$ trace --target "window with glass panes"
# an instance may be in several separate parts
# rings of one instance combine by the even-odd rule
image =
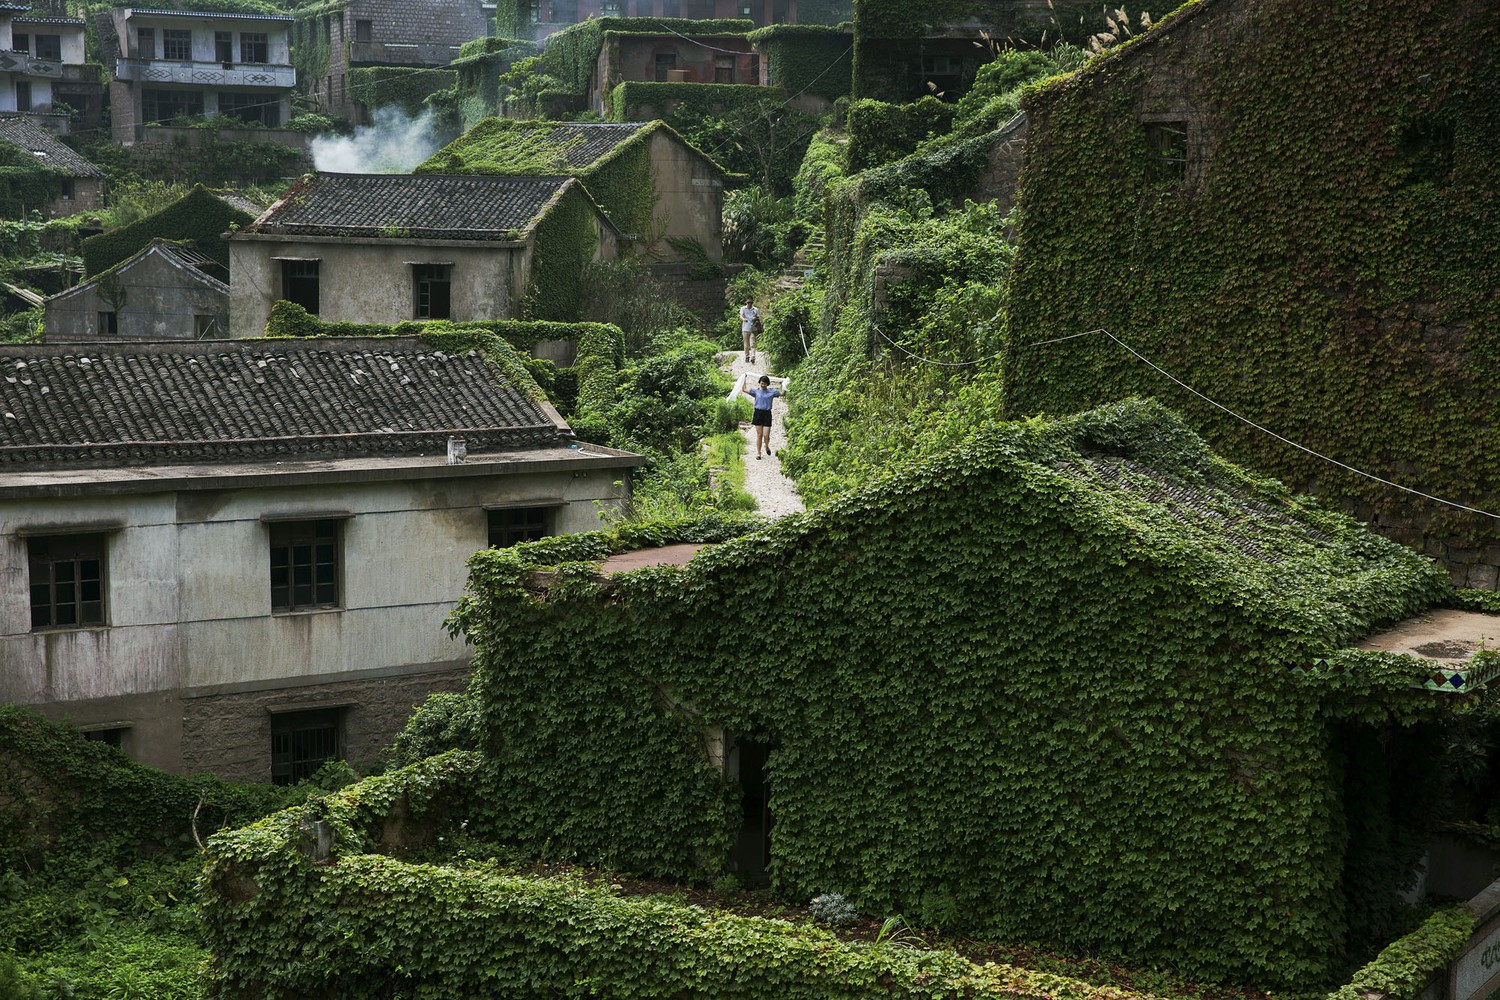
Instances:
[[[286,612],[332,608],[339,606],[339,521],[335,519],[314,520],[273,523],[270,527],[270,571],[271,611]]]
[[[106,536],[102,534],[81,534],[30,538],[28,542],[31,624],[33,630],[105,625],[104,603]]]
[[[191,61],[192,55],[192,38],[191,31],[180,29],[164,29],[162,33],[162,56],[163,60],[186,61]]]
[[[269,62],[269,54],[268,35],[264,33],[245,32],[240,34],[240,61],[246,63],[264,64]]]

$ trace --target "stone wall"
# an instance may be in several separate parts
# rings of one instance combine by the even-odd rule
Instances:
[[[342,710],[342,757],[358,769],[373,762],[409,719],[413,709],[433,693],[461,691],[467,686],[469,672],[466,666],[441,671],[312,685],[305,687],[182,698],[182,765],[186,772],[208,771],[232,780],[264,782],[270,780],[272,714],[334,708]]]
[[[728,275],[706,278],[694,277],[692,273],[696,265],[674,262],[650,264],[648,270],[670,297],[695,314],[705,329],[715,330],[722,320],[726,306],[725,296]]]

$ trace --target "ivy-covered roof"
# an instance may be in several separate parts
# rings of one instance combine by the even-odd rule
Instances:
[[[284,197],[243,232],[247,234],[339,236],[401,240],[414,238],[507,241],[522,239],[575,180],[559,176],[528,176],[376,175],[320,173],[305,176]]]
[[[21,148],[35,157],[37,163],[76,177],[103,178],[103,172],[98,167],[58,140],[55,136],[39,127],[28,118],[20,116],[2,116],[0,120],[0,142]]]
[[[415,169],[417,173],[523,175],[556,173],[583,176],[628,144],[663,130],[722,173],[723,168],[661,121],[592,123],[536,120],[524,121],[501,118],[486,118]]]

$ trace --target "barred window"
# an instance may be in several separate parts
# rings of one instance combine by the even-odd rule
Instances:
[[[271,771],[273,783],[280,785],[292,784],[312,777],[325,762],[342,756],[342,709],[333,709],[278,713],[271,715]]]
[[[490,547],[507,547],[523,542],[538,540],[552,535],[551,524],[552,507],[520,507],[490,510],[488,517],[488,538]]]

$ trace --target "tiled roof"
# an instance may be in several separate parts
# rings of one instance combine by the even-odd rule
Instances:
[[[529,122],[518,125],[530,125],[532,134],[544,134],[543,141],[557,149],[570,168],[588,167],[650,126],[650,122],[616,123],[561,123],[548,127],[550,123]]]
[[[564,445],[564,434],[539,406],[476,354],[447,354],[408,338],[198,342],[182,344],[50,345],[0,348],[0,470],[22,471],[70,466],[96,467],[242,463],[443,453],[450,433],[464,436],[470,453]]]
[[[269,234],[350,236],[399,239],[428,238],[483,240],[516,240],[533,227],[550,201],[576,180],[560,177],[460,176],[438,175],[367,175],[319,173],[303,178],[288,195],[245,231]]]
[[[296,20],[291,16],[225,12],[206,12],[137,8],[132,8],[129,16],[143,15],[194,18],[204,18],[283,22],[290,23]]]
[[[14,20],[17,25],[28,24],[37,24],[60,25],[83,27],[86,23],[80,18],[45,16],[35,16],[19,17]]]
[[[0,116],[0,142],[20,147],[33,155],[38,163],[61,169],[76,177],[103,177],[102,170],[61,142],[53,135],[23,116]]]

